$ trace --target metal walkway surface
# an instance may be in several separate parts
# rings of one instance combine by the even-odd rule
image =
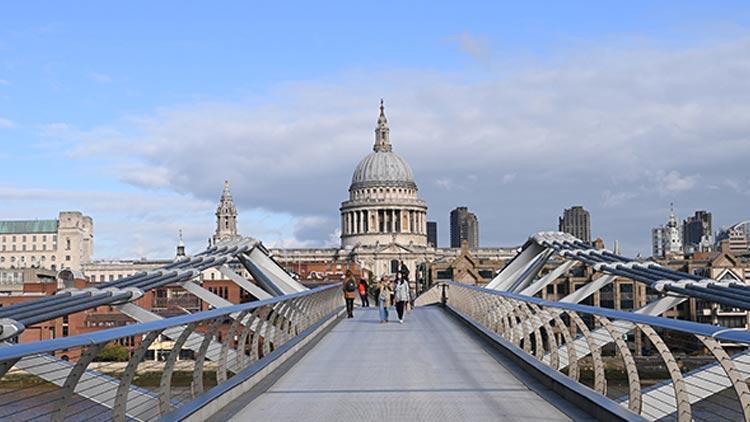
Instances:
[[[439,307],[426,307],[407,314],[404,325],[392,321],[387,324],[379,324],[377,309],[355,309],[355,318],[342,321],[271,386],[243,407],[233,410],[233,421],[260,420],[296,420],[319,421],[348,420],[473,421],[494,420],[538,420],[553,421],[590,419],[587,415],[571,406],[558,396],[524,376],[507,370],[497,353],[491,350],[469,330]]]

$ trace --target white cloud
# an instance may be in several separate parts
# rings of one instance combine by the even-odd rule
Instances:
[[[678,192],[687,191],[693,189],[696,185],[699,175],[683,175],[677,171],[673,170],[668,172],[660,171],[655,174],[655,179],[657,190],[662,193],[668,194]]]
[[[8,119],[0,117],[0,128],[14,128],[15,126],[14,122]]]
[[[91,72],[88,76],[91,80],[97,83],[102,84],[106,84],[112,82],[112,77],[106,74],[95,72]]]
[[[14,186],[0,186],[0,213],[6,219],[55,218],[60,210],[77,210],[94,218],[94,258],[159,258],[170,257],[176,245],[178,231],[182,230],[188,251],[194,253],[204,249],[214,230],[216,201],[220,193],[220,185],[215,193],[216,200],[199,200],[188,195],[160,192],[134,192],[72,191],[36,188],[21,188]],[[271,245],[298,246],[310,246],[317,243],[309,239],[298,239],[292,230],[286,230],[287,225],[299,230],[325,222],[321,217],[299,218],[274,214],[263,210],[243,209],[239,219],[239,230],[243,234],[265,240]]]
[[[167,168],[143,165],[127,165],[120,167],[118,171],[121,175],[120,180],[126,183],[148,189],[156,189],[168,187],[170,183],[169,173]]]
[[[672,50],[614,50],[578,49],[578,55],[557,63],[517,69],[470,80],[436,72],[396,71],[391,73],[342,75],[333,80],[280,85],[266,98],[244,102],[198,103],[160,109],[149,115],[85,131],[62,124],[47,128],[50,135],[64,140],[70,158],[114,160],[118,178],[132,185],[191,194],[200,199],[213,198],[224,179],[231,179],[236,199],[244,208],[257,208],[301,218],[313,216],[325,219],[301,231],[318,234],[317,241],[321,245],[338,225],[338,206],[345,197],[354,164],[371,149],[378,99],[385,96],[394,151],[405,157],[414,169],[421,195],[429,202],[431,217],[446,220],[448,211],[460,203],[476,202],[485,244],[519,243],[534,229],[554,226],[548,215],[574,202],[593,204],[592,213],[630,219],[642,218],[625,209],[652,208],[667,195],[689,204],[701,186],[721,185],[724,179],[743,179],[750,154],[750,87],[745,76],[750,68],[750,40],[738,39],[732,42]],[[648,220],[640,220],[644,234],[612,224],[595,231],[630,244],[647,243]],[[482,55],[487,48],[467,34],[459,38],[467,52]],[[735,213],[750,212],[736,203]],[[313,241],[306,237],[294,237],[301,242]]]
[[[8,80],[2,79],[0,79],[0,86],[10,86],[11,84]]]
[[[449,191],[452,190],[458,186],[452,179],[448,178],[439,178],[434,181],[435,184],[442,189]]]
[[[453,40],[461,52],[468,55],[477,61],[485,63],[489,61],[491,57],[490,41],[485,37],[478,36],[467,32],[462,32],[454,37]]]
[[[610,208],[619,207],[627,204],[631,200],[637,197],[639,195],[634,192],[618,192],[614,193],[609,190],[602,191],[602,204],[604,208]]]

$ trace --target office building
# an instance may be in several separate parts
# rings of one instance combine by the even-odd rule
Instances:
[[[427,221],[427,240],[428,246],[437,247],[438,245],[437,222]]]
[[[581,206],[574,206],[563,211],[563,216],[559,218],[559,231],[561,231],[572,235],[585,242],[591,242],[591,226],[590,213]]]
[[[458,207],[450,212],[450,228],[451,242],[450,246],[453,248],[460,248],[463,240],[467,241],[469,248],[474,249],[479,248],[479,239],[478,220],[475,214],[469,212],[467,207]]]

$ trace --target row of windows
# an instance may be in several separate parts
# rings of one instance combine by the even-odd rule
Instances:
[[[42,244],[40,250],[43,251],[47,251],[48,247],[48,245],[46,244]],[[11,247],[10,251],[17,251],[17,244],[12,244]],[[21,251],[27,251],[27,245],[22,243],[21,247]],[[37,245],[32,243],[31,247],[31,251],[37,251]],[[55,250],[57,247],[57,245],[58,244],[54,243],[50,246],[50,250]],[[1,247],[2,251],[8,251],[7,247],[4,243]]]
[[[65,250],[71,250],[71,238],[65,238]],[[54,235],[52,240],[51,249],[53,250],[57,248],[57,237],[58,236]],[[16,236],[12,236],[12,250],[15,251],[16,249]],[[26,244],[26,237],[24,234],[22,241],[22,249],[25,251],[27,247]],[[40,244],[41,250],[46,250],[48,246],[46,243]],[[6,249],[5,240],[5,236],[3,236],[3,240],[2,249],[4,252]],[[32,243],[32,250],[36,250],[38,246],[34,243]],[[32,242],[36,242],[36,236],[33,236]],[[46,236],[44,236],[43,242],[46,242]],[[89,239],[84,239],[85,241]]]
[[[116,277],[118,280],[124,277],[130,276],[132,274],[119,274],[116,276],[113,274],[106,275],[101,273],[98,277],[98,281],[101,282],[110,281],[114,281]],[[87,277],[87,279],[92,282],[96,282],[97,280],[97,275],[91,275]]]
[[[6,284],[15,283],[19,283],[23,281],[23,276],[22,272],[12,272],[4,271],[0,273],[0,283]]]
[[[372,188],[370,189],[358,190],[353,193],[354,199],[361,199],[371,197],[376,195],[391,194],[410,194],[412,195],[416,193],[414,189],[400,188]]]
[[[228,300],[228,288],[226,287],[209,287],[208,289],[210,292],[215,294],[223,298]]]
[[[36,243],[39,237],[43,243],[47,241],[47,235],[42,235],[38,237],[37,235],[32,235],[31,237],[31,241]],[[3,243],[7,242],[7,238],[11,238],[13,243],[17,241],[17,237],[16,235],[10,236],[4,236],[6,235],[2,236],[2,241]],[[27,239],[27,235],[21,235],[21,241],[26,243]],[[57,241],[57,235],[51,235],[52,241],[55,242]]]
[[[38,258],[35,256],[31,256],[28,262],[44,262],[47,260],[47,256],[44,255]],[[18,262],[27,262],[26,257],[24,256],[19,256]],[[56,256],[52,254],[48,259],[52,262],[56,262]],[[12,263],[17,262],[17,261],[15,256],[11,256],[8,261]],[[0,256],[0,263],[6,262],[6,256]],[[71,261],[71,255],[65,255],[65,261]]]

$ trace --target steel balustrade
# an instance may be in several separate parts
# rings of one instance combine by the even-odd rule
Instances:
[[[165,319],[109,329],[72,337],[0,347],[0,420],[56,420],[71,419],[152,420],[168,416],[227,383],[245,371],[300,335],[306,330],[336,315],[341,309],[340,285],[330,285],[312,290]],[[127,362],[102,362],[104,349],[115,343],[133,344],[135,349]],[[161,361],[153,346],[162,341],[167,330],[179,332],[169,344],[169,354]],[[219,359],[208,363],[207,352],[214,339],[220,343]],[[61,370],[59,357],[65,355],[70,366]],[[155,353],[153,361],[144,359],[150,350]],[[44,373],[43,379],[34,374]],[[229,350],[235,352],[230,359]]]
[[[673,319],[576,304],[549,301],[520,294],[449,282],[447,286],[447,306],[461,315],[506,340],[520,353],[525,353],[555,370],[565,372],[572,380],[579,380],[583,368],[591,367],[592,377],[580,381],[603,396],[620,403],[634,413],[650,420],[750,420],[750,391],[741,371],[720,342],[728,342],[745,354],[750,344],[750,332]],[[645,383],[642,373],[645,369],[639,369],[634,343],[629,341],[617,327],[623,324],[638,328],[656,351],[656,355],[666,373],[659,381],[672,392],[645,400],[644,391],[649,391],[654,380]],[[703,367],[688,372],[690,358],[685,352],[691,348],[705,350],[720,368],[726,384],[712,384],[706,379],[697,379],[691,374],[700,373]],[[606,333],[613,347],[603,347],[594,340],[592,326],[603,327],[597,334]],[[617,385],[614,368],[624,368],[625,389]],[[576,339],[583,338],[588,344],[591,356],[576,349]],[[706,401],[693,402],[689,397],[704,396],[707,388],[718,394]],[[558,362],[557,350],[566,350],[568,364],[563,367]],[[615,366],[606,369],[607,362]],[[656,375],[647,373],[649,378]]]
[[[677,294],[687,297],[692,297],[744,310],[750,310],[750,290],[747,286],[739,285],[735,283],[723,283],[691,274],[684,273],[661,266],[653,262],[642,262],[613,253],[607,250],[596,250],[593,246],[578,239],[566,233],[556,232],[542,232],[532,236],[527,244],[532,243],[540,247],[547,248],[556,252],[564,258],[584,263],[603,273],[625,277],[645,284],[659,291]]]
[[[62,290],[53,296],[37,300],[20,303],[0,309],[0,340],[5,340],[18,335],[28,326],[103,305],[115,305],[133,301],[143,296],[143,292],[173,283],[186,282],[198,276],[204,270],[223,265],[236,256],[261,246],[257,240],[244,238],[216,245],[190,258],[186,258],[152,271],[139,273],[114,281],[97,284],[93,287],[82,289],[70,288]]]

